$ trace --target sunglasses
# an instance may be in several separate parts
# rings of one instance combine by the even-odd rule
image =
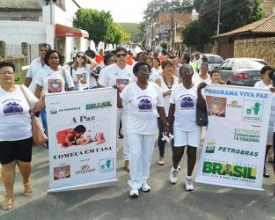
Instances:
[[[119,58],[122,57],[126,57],[127,54],[125,53],[121,53],[123,54],[117,54],[115,55]]]
[[[83,59],[85,59],[85,56],[78,55],[77,57]]]

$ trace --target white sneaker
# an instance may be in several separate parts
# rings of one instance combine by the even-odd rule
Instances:
[[[151,188],[147,183],[143,183],[141,188],[143,192],[148,192],[152,189]]]
[[[129,195],[134,198],[138,197],[139,195],[139,190],[135,188],[133,188],[132,190],[131,188]]]
[[[173,165],[171,168],[170,177],[170,181],[172,184],[176,184],[177,182],[177,177],[179,170],[178,169],[174,169]]]
[[[185,190],[188,191],[193,191],[194,190],[194,186],[191,179],[186,179],[185,182]]]

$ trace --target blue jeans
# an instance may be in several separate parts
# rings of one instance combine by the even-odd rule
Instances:
[[[43,108],[40,112],[41,119],[45,134],[48,136],[48,130],[47,121],[47,117],[45,108]]]

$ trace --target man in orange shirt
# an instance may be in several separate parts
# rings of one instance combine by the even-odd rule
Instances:
[[[128,54],[126,58],[126,63],[131,66],[133,65],[133,53],[130,51],[128,51]]]
[[[95,60],[99,65],[103,65],[104,61],[104,56],[103,49],[100,49],[99,52],[100,53],[96,55]]]

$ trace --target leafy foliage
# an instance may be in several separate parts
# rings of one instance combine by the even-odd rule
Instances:
[[[196,45],[198,50],[202,51],[204,46],[207,42],[207,37],[201,24],[199,20],[196,20],[192,22],[184,29],[183,34],[183,41],[188,47],[194,45]]]
[[[127,34],[126,41],[138,42],[142,39],[140,39],[142,34],[140,28],[140,24],[136,23],[117,23],[117,25],[119,25]]]
[[[243,1],[235,0],[221,0],[220,23],[219,29],[219,33],[222,33],[230,31],[245,25],[256,21],[261,19],[265,16],[262,8],[260,0],[241,0]],[[199,13],[199,24],[197,32],[204,34],[199,37],[204,37],[206,40],[199,39],[193,35],[194,33],[189,31],[195,28],[193,24],[188,25],[186,29],[189,30],[184,32],[184,39],[194,38],[198,40],[198,41],[192,45],[200,45],[203,41],[210,42],[210,37],[217,33],[218,16],[219,4],[219,0],[194,0],[194,7]],[[191,33],[191,37],[187,35]]]
[[[86,30],[89,34],[89,40],[93,40],[94,41],[96,45],[101,41],[103,41],[107,43],[113,43],[118,44],[123,41],[123,38],[126,34],[124,30],[120,27],[114,23],[113,19],[109,11],[107,12],[103,11],[99,11],[92,9],[82,9],[82,8],[77,11],[73,21],[74,28],[75,27]]]

